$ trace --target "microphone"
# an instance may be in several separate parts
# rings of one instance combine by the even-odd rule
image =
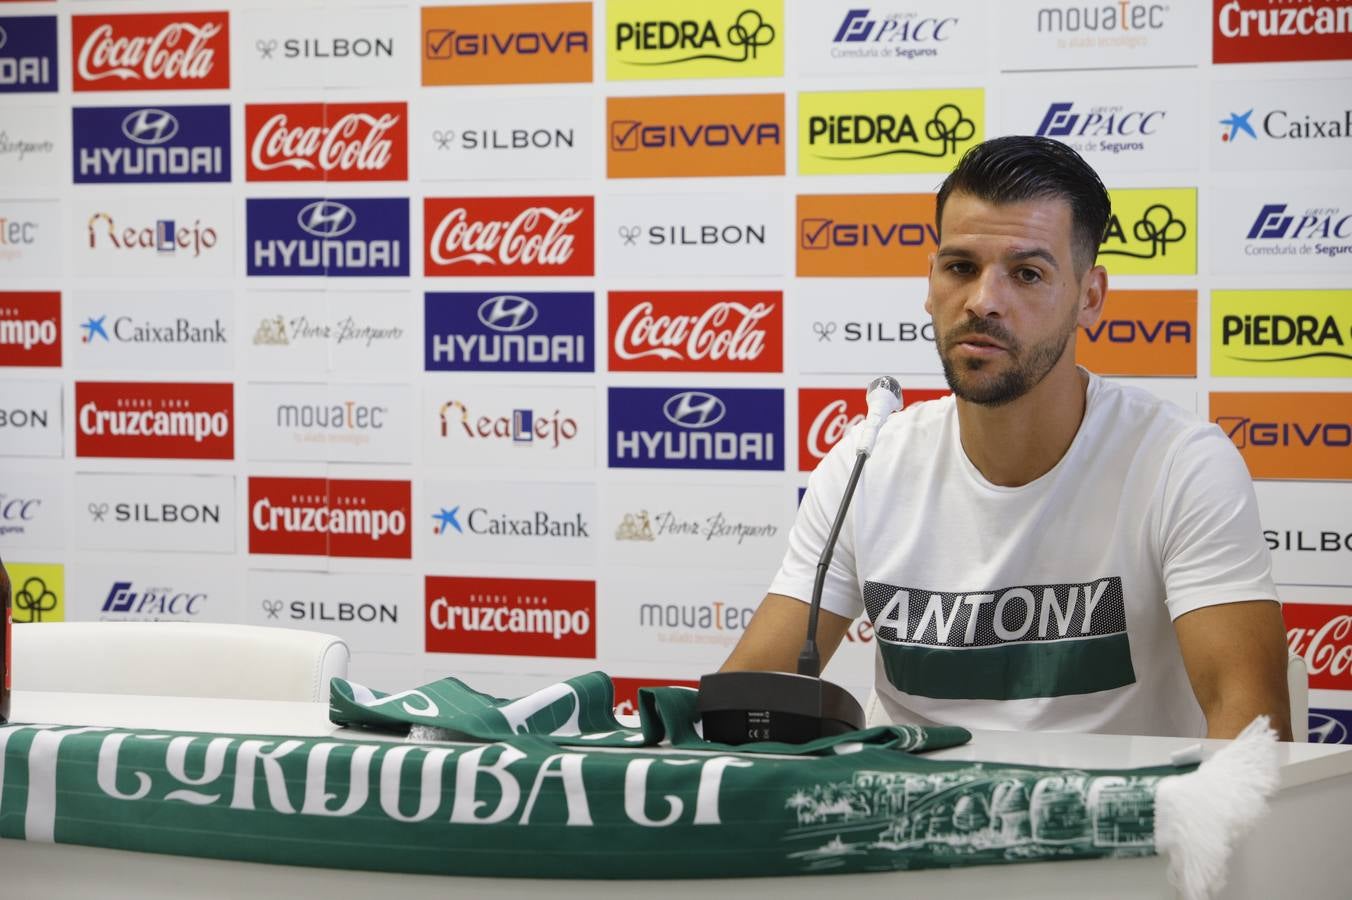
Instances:
[[[881,427],[891,413],[901,408],[900,384],[889,375],[872,380],[867,389],[868,412],[860,432],[855,462],[829,534],[818,561],[809,611],[806,639],[798,660],[798,672],[723,672],[702,676],[696,704],[705,740],[734,745],[755,741],[772,741],[795,744],[862,729],[866,721],[862,707],[847,690],[820,678],[820,656],[816,641],[821,598],[826,574],[864,463],[872,453]]]

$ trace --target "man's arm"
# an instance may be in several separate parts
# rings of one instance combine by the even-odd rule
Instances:
[[[772,593],[766,595],[737,645],[719,671],[767,671],[796,672],[798,657],[805,639],[810,604],[787,596]],[[823,670],[831,658],[852,622],[849,618],[821,609],[819,614],[817,642]]]
[[[1174,622],[1180,649],[1195,695],[1207,718],[1207,738],[1233,738],[1258,715],[1268,714],[1280,740],[1292,740],[1286,669],[1288,652],[1280,605],[1270,600],[1221,604],[1199,608],[1179,616]]]

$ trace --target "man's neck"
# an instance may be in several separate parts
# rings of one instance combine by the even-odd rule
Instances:
[[[998,486],[1017,487],[1030,483],[1052,469],[1066,453],[1079,429],[1086,406],[1088,375],[1072,365],[1067,370],[1050,373],[1038,385],[1018,399],[1002,406],[988,407],[957,399],[957,411],[961,444],[968,458],[988,481]]]

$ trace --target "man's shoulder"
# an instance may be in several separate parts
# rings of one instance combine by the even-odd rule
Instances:
[[[1199,416],[1195,410],[1186,408],[1142,388],[1097,376],[1091,376],[1093,380],[1090,407],[1100,426],[1107,426],[1107,430],[1121,438],[1125,429],[1151,434],[1152,440],[1179,438],[1214,430],[1214,426]]]

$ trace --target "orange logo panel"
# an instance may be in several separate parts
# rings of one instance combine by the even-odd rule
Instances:
[[[935,194],[878,194],[874,195],[799,195],[797,199],[796,232],[796,271],[798,276],[915,276],[928,276],[929,256],[937,250],[938,240],[935,222]]]
[[[1253,477],[1259,479],[1352,480],[1352,393],[1240,393],[1226,392],[1210,394],[1210,419],[1222,429],[1240,451]]]
[[[421,64],[423,85],[515,84],[528,83],[571,83],[592,81],[592,5],[588,3],[562,3],[558,4],[519,4],[443,7],[424,7],[421,12]]]
[[[785,167],[784,94],[734,95],[627,98],[607,99],[607,172],[609,178],[784,175]]]
[[[1195,377],[1197,366],[1196,338],[1197,293],[1189,290],[1125,291],[1110,290],[1101,320],[1092,328],[1081,328],[1077,336],[1076,360],[1090,370],[1101,375]]]

